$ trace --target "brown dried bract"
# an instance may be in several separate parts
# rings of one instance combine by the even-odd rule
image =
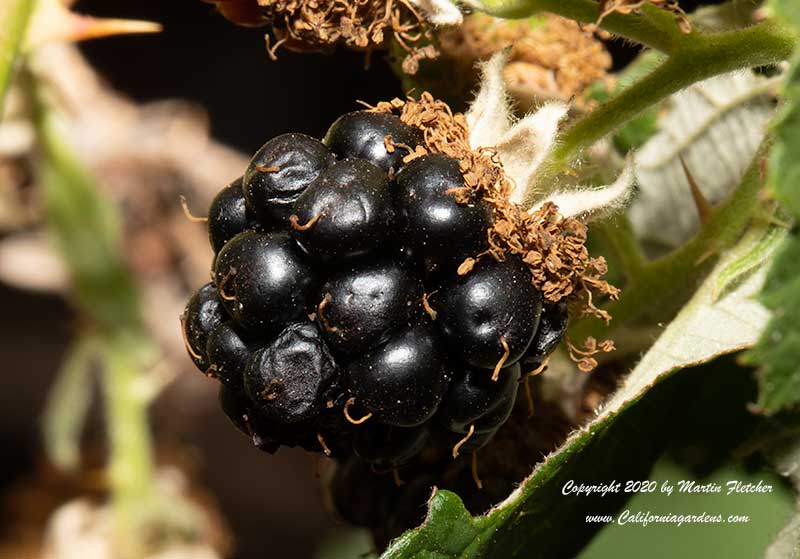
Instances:
[[[513,186],[494,150],[486,147],[472,148],[469,143],[469,133],[466,119],[462,113],[453,113],[447,104],[424,91],[418,100],[413,99],[382,102],[368,110],[398,114],[404,122],[423,131],[425,146],[419,146],[403,159],[409,161],[428,153],[441,153],[458,159],[466,185],[473,195],[465,196],[461,192],[457,198],[463,204],[480,197],[493,207],[494,224],[487,232],[489,250],[465,260],[459,268],[458,274],[468,274],[477,260],[490,256],[501,262],[509,254],[519,255],[527,265],[532,275],[532,282],[549,302],[557,302],[566,298],[574,315],[593,315],[608,322],[611,316],[594,304],[597,297],[607,296],[615,300],[620,291],[601,278],[608,271],[603,257],[591,257],[585,245],[587,237],[587,226],[576,219],[561,217],[555,204],[548,202],[535,212],[527,212],[508,200]],[[576,353],[582,363],[592,357]]]
[[[416,72],[420,60],[434,57],[439,53],[429,43],[431,32],[422,15],[406,0],[212,0],[226,17],[242,25],[271,25],[277,42],[270,46],[270,39],[267,35],[267,46],[270,56],[274,58],[278,48],[283,46],[291,50],[306,51],[328,51],[339,44],[354,49],[368,51],[384,47],[391,35],[406,53],[402,66],[405,72],[412,74]]]

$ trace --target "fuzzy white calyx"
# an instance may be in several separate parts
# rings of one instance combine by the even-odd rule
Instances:
[[[409,3],[423,12],[426,21],[436,26],[460,25],[463,21],[463,17],[457,6],[449,0],[408,0]]]
[[[548,103],[516,122],[513,117],[502,74],[507,58],[506,52],[496,54],[482,66],[482,79],[478,93],[465,116],[470,130],[470,148],[477,149],[483,147],[494,148],[506,174],[515,185],[510,197],[512,202],[520,203],[535,187],[538,169],[555,146],[559,127],[568,112],[568,106],[559,102]],[[613,184],[601,187],[589,186],[575,186],[565,190],[553,192],[543,192],[536,196],[531,211],[535,211],[547,202],[555,203],[564,217],[580,217],[584,221],[600,218],[624,207],[630,199],[634,190],[635,178],[633,159],[629,158],[623,170]]]

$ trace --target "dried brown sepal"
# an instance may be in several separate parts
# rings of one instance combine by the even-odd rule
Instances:
[[[271,57],[275,57],[277,49],[281,46],[296,51],[327,52],[339,45],[368,52],[385,47],[388,39],[393,38],[407,54],[401,68],[410,75],[417,71],[420,59],[437,57],[438,51],[431,43],[432,31],[422,15],[406,0],[208,0],[215,3],[225,17],[241,25],[270,25],[278,42],[268,48]]]

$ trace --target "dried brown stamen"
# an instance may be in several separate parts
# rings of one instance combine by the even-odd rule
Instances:
[[[278,48],[283,45],[292,50],[328,51],[334,46],[340,44],[369,53],[374,49],[384,47],[390,34],[407,54],[402,64],[406,73],[414,73],[420,59],[436,56],[437,50],[431,45],[417,45],[424,39],[431,39],[432,33],[422,16],[405,0],[339,0],[328,2],[316,0],[257,0],[262,19],[271,24],[273,32],[278,40],[274,46],[270,45],[270,36],[265,38],[269,56],[274,59]],[[243,23],[253,23],[250,18]]]
[[[337,327],[330,324],[327,319],[323,313],[324,310],[332,300],[330,293],[326,293],[317,308],[317,316],[322,323],[323,327],[327,332],[334,333],[338,331]]]
[[[422,300],[422,306],[426,313],[430,316],[432,320],[436,320],[438,314],[436,310],[431,307],[429,300],[429,296],[427,293],[423,293]],[[430,294],[431,296],[437,292],[435,291]]]
[[[256,165],[255,167],[259,172],[266,173],[271,173],[279,171],[281,167],[279,165],[267,166]]]
[[[539,24],[532,26],[527,20],[497,20],[487,15],[476,13],[464,19],[463,25],[441,30],[439,35],[442,58],[458,72],[468,74],[472,71],[475,61],[489,59],[494,53],[508,49],[508,62],[502,74],[509,92],[521,102],[524,109],[529,103],[546,99],[559,98],[563,100],[574,99],[578,110],[591,103],[585,92],[593,84],[607,79],[607,72],[611,67],[611,57],[599,39],[588,33],[575,21],[554,15],[542,15]]]
[[[460,276],[466,275],[473,269],[476,262],[476,259],[468,257],[461,263],[457,269],[457,274]]]
[[[398,470],[396,466],[392,466],[392,473],[394,482],[397,487],[404,485],[404,481],[401,478],[399,474]]]
[[[347,421],[352,424],[357,425],[363,424],[365,422],[373,416],[372,412],[368,413],[361,418],[357,419],[352,418],[349,413],[349,407],[355,403],[355,399],[356,398],[352,397],[347,400],[343,407],[343,413]]]
[[[523,379],[525,394],[528,407],[528,418],[533,417],[534,413],[534,402],[531,389],[530,382],[530,376],[526,375]]]
[[[183,212],[186,217],[189,221],[194,223],[201,222],[207,222],[209,217],[202,217],[193,215],[188,206],[188,203],[184,194],[179,197]]]
[[[579,369],[584,372],[591,372],[597,365],[597,361],[593,356],[602,353],[607,353],[615,350],[613,340],[604,340],[599,343],[592,337],[588,337],[583,344],[583,350],[574,345],[567,336],[566,344],[570,358],[576,363]]]
[[[317,439],[321,446],[325,455],[329,457],[333,454],[327,445],[321,433],[317,433]]]
[[[503,335],[500,338],[501,347],[502,345],[504,352],[495,366],[492,376],[492,381],[497,381],[499,377],[500,371],[510,355],[510,349]]]
[[[184,344],[187,351],[192,357],[198,360],[204,359],[194,350],[189,342],[188,337],[186,330],[186,319],[185,315],[181,315],[180,319],[181,323],[181,330]]]
[[[452,454],[453,460],[459,456],[459,451],[462,446],[471,438],[474,433],[475,429],[474,423],[469,425],[470,426],[467,434],[459,441],[455,445],[452,450]]]
[[[542,373],[548,367],[550,357],[548,355],[543,361],[537,368],[527,373],[526,377],[531,377],[536,376]]]
[[[263,389],[259,394],[262,399],[269,401],[273,401],[278,398],[280,391],[282,387],[282,383],[278,379],[273,379],[268,386]]]
[[[478,474],[477,451],[472,451],[471,469],[472,477],[475,484],[478,489],[482,490],[483,486],[482,482]]]
[[[226,284],[230,279],[236,275],[237,271],[235,267],[230,267],[229,269],[219,284],[218,288],[218,292],[221,298],[228,301],[234,301],[236,297],[227,294],[224,289]]]
[[[313,217],[305,224],[299,224],[299,217],[293,213],[290,217],[290,223],[293,229],[300,231],[305,231],[309,229],[315,225],[324,214],[324,212],[320,212]]]

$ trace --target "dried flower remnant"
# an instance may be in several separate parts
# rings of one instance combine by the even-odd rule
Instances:
[[[691,24],[685,12],[679,5],[678,0],[600,0],[600,7],[601,13],[597,20],[591,27],[597,28],[605,18],[614,13],[626,15],[640,11],[643,6],[650,4],[658,7],[664,10],[675,14],[677,24],[682,33],[691,33]]]
[[[459,67],[459,72],[472,75],[475,62],[488,60],[493,54],[509,48],[508,62],[503,72],[503,78],[512,97],[524,107],[531,107],[537,102],[554,99],[567,100],[574,98],[579,109],[587,102],[581,97],[587,87],[596,82],[610,79],[607,73],[611,66],[611,57],[601,42],[590,32],[583,29],[575,22],[555,15],[546,15],[519,21],[497,19],[487,15],[476,13],[465,19],[462,25],[441,30],[438,35],[442,61]]]
[[[460,14],[452,3],[440,7],[441,1],[396,0],[205,0],[214,3],[225,17],[238,24],[246,26],[271,26],[276,42],[272,44],[271,35],[266,36],[268,52],[273,59],[280,47],[298,51],[327,52],[339,45],[367,52],[385,47],[388,40],[393,38],[406,54],[402,68],[408,73],[415,73],[420,60],[437,56],[438,52],[432,44],[432,26],[459,22]]]

